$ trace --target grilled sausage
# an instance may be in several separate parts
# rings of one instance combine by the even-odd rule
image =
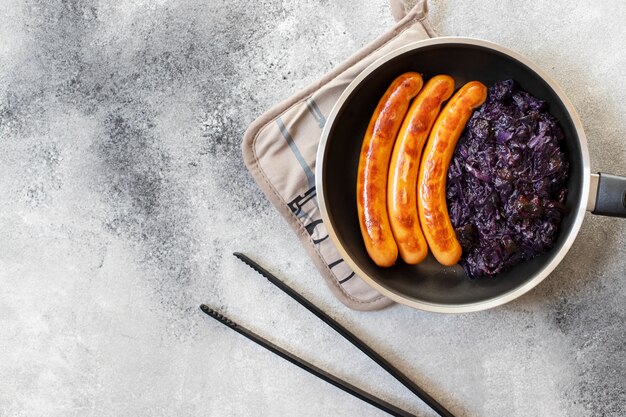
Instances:
[[[393,237],[388,217],[386,200],[387,194],[386,189],[389,164],[390,157],[398,131],[408,109],[411,99],[417,95],[423,84],[421,75],[414,72],[409,72],[401,75],[393,81],[380,100],[371,118],[363,140],[357,176],[357,205],[360,227],[367,251],[372,260],[379,266],[388,267],[394,264],[398,255],[398,249]]]
[[[441,112],[436,121],[429,136],[422,159],[418,179],[418,209],[420,222],[431,252],[442,265],[454,265],[459,261],[462,251],[449,217],[446,202],[446,182],[448,169],[457,142],[474,109],[483,104],[487,96],[487,88],[481,82],[473,81],[466,84],[454,95]]]
[[[438,75],[429,80],[411,105],[405,118],[395,143],[389,169],[387,192],[387,202],[389,218],[392,230],[401,258],[408,264],[418,264],[428,255],[428,247],[419,222],[417,204],[417,180],[422,150],[432,127],[444,101],[448,100],[454,91],[454,79],[447,75]]]

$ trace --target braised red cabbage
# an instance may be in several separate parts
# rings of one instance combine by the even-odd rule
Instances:
[[[487,101],[472,115],[456,147],[447,177],[447,203],[451,220],[463,249],[461,264],[470,278],[495,275],[547,251],[554,245],[560,222],[565,211],[566,188],[569,166],[562,148],[564,135],[555,118],[548,113],[546,103],[521,90],[514,81],[508,80],[496,84],[490,89]]]

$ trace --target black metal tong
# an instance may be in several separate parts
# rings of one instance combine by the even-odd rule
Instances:
[[[443,417],[455,417],[451,413],[399,370],[352,333],[305,298],[247,256],[236,251],[234,255],[256,271],[323,321],[369,357],[423,401],[438,414]],[[393,416],[404,417],[415,417],[415,416],[381,399],[376,397],[329,373],[320,369],[232,321],[203,303],[200,307],[203,312],[244,336],[294,364],[331,384],[372,405],[384,411]]]

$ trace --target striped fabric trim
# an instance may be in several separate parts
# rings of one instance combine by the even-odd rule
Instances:
[[[306,101],[307,106],[309,110],[318,123],[319,127],[323,128],[326,122],[326,119],[317,104],[313,99],[312,97],[309,97]]]
[[[301,167],[305,173],[307,180],[309,188],[313,188],[315,185],[315,177],[313,172],[304,159],[299,149],[295,143],[287,128],[284,123],[280,117],[276,118],[276,122],[284,138]]]

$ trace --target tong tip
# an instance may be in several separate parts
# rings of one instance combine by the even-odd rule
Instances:
[[[236,327],[237,325],[236,323],[229,319],[225,316],[205,304],[201,304],[200,307],[201,311],[222,323],[230,327]]]
[[[246,262],[247,258],[248,260],[247,256],[240,252],[233,252],[233,255],[239,259],[245,262]]]
[[[240,252],[234,252],[233,255],[257,272],[269,280],[277,285],[278,279],[268,271],[263,268],[263,267],[253,260],[244,254]]]

